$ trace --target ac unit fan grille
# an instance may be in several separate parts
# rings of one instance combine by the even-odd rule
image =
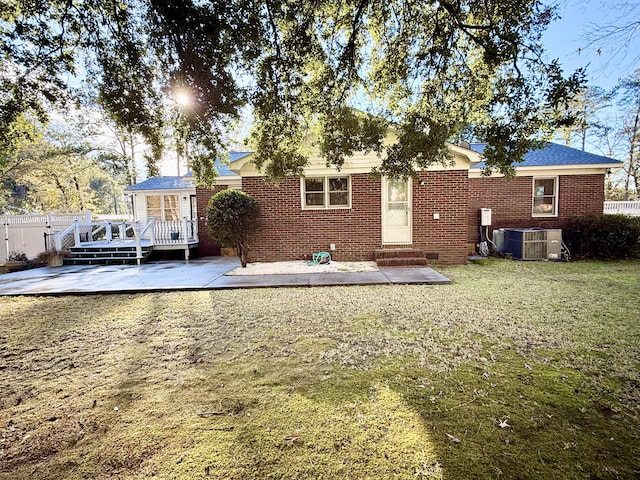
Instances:
[[[533,241],[525,242],[524,245],[523,260],[537,259],[543,259],[547,258],[547,244],[546,240],[544,241]]]
[[[539,231],[528,231],[524,232],[524,241],[526,242],[539,241],[546,242],[547,240],[547,232],[543,230]]]

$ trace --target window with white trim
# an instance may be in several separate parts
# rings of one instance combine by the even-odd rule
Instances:
[[[179,219],[179,214],[178,195],[146,195],[147,216],[148,218],[153,217],[158,220],[171,221]]]
[[[558,177],[537,177],[533,179],[533,195],[532,214],[534,217],[547,216],[557,216],[558,212]]]
[[[349,208],[351,197],[349,176],[324,176],[320,177],[301,177],[302,202],[303,209],[330,209]]]

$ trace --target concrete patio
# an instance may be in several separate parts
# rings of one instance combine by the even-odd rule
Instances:
[[[209,257],[188,261],[174,261],[147,263],[138,266],[128,265],[44,267],[0,275],[0,296],[29,295],[128,293],[181,290],[206,290],[248,288],[332,286],[341,285],[410,284],[451,284],[449,279],[429,267],[381,267],[378,271],[253,275],[224,275],[239,266],[239,260],[234,257]]]

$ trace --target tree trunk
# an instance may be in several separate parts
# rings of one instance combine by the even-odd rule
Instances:
[[[626,170],[624,201],[629,200],[629,191],[630,181],[632,177],[635,179],[637,169],[637,165],[635,165],[636,148],[636,140],[638,136],[640,128],[640,104],[638,109],[636,112],[630,134],[629,133],[630,144],[628,156],[628,167]],[[638,193],[636,187],[636,194]]]
[[[137,176],[135,158],[135,144],[133,132],[129,132],[129,142],[131,150],[129,159],[127,159],[127,173],[129,185],[135,185],[137,182]],[[125,154],[126,157],[126,151]]]
[[[244,243],[239,243],[238,242],[237,247],[238,256],[241,262],[241,267],[246,268],[248,257],[248,249]]]

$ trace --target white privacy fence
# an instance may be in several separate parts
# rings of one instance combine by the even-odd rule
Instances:
[[[52,213],[32,215],[7,215],[1,216],[3,239],[0,246],[0,263],[4,263],[11,253],[24,254],[29,258],[33,258],[39,253],[45,250],[45,235],[65,229],[77,220],[83,222],[92,222],[91,211],[83,213],[71,214],[56,214]]]
[[[640,216],[640,201],[605,201],[604,204],[603,214],[622,214],[630,216]]]

